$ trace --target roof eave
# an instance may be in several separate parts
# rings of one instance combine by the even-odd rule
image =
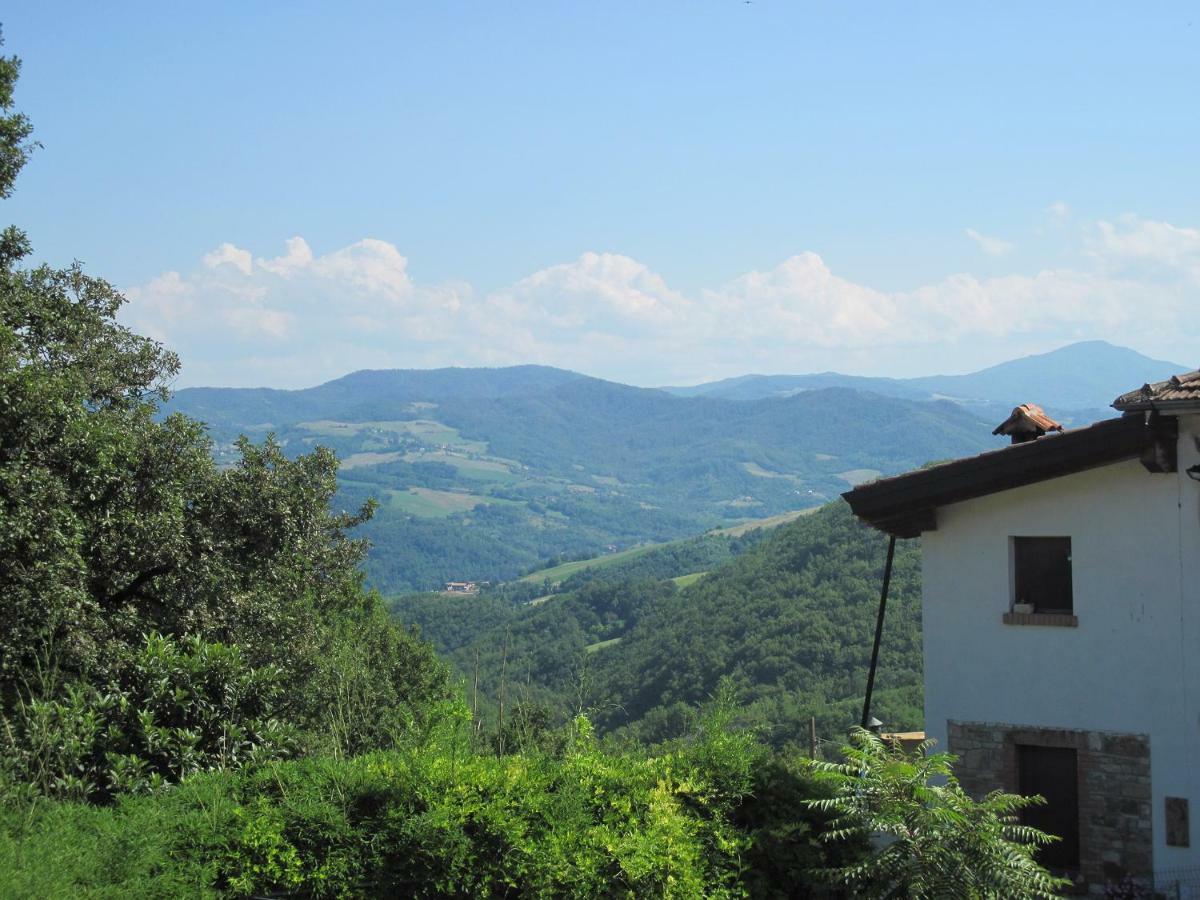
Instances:
[[[899,537],[911,537],[936,528],[936,510],[943,506],[1139,457],[1150,471],[1173,471],[1176,419],[1135,415],[1103,421],[1065,432],[859,486],[842,494],[856,516],[874,527]]]
[[[1200,400],[1186,399],[1188,400],[1148,400],[1132,402],[1119,405],[1114,403],[1113,408],[1125,414],[1144,412],[1156,412],[1169,416],[1173,416],[1200,413]]]

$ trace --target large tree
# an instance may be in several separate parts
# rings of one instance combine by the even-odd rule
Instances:
[[[85,684],[99,691],[136,690],[149,636],[232,645],[250,670],[269,666],[280,689],[270,712],[323,739],[331,714],[339,716],[335,744],[350,751],[385,739],[387,712],[408,700],[419,705],[445,691],[445,672],[427,648],[380,616],[377,597],[365,591],[358,566],[366,549],[346,531],[372,513],[369,505],[353,514],[332,514],[329,506],[336,489],[337,458],[328,449],[291,459],[274,443],[240,443],[241,460],[226,469],[215,466],[203,425],[178,414],[163,418],[158,408],[179,368],[178,357],[154,341],[134,333],[116,320],[124,299],[109,283],[86,274],[78,264],[65,269],[21,266],[30,249],[23,233],[10,226],[0,239],[0,715],[8,722],[39,701],[53,700]],[[0,58],[0,196],[10,196],[14,180],[34,146],[29,121],[12,107],[19,61]],[[352,718],[371,727],[346,729],[346,684],[354,682]],[[195,658],[215,658],[196,645]]]

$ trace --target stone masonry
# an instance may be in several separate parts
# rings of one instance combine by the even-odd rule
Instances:
[[[948,750],[959,757],[955,771],[962,787],[975,798],[997,789],[1012,792],[1018,791],[1017,746],[1027,745],[1076,749],[1077,757],[1080,834],[1081,892],[1103,895],[1104,885],[1129,875],[1139,879],[1152,873],[1152,812],[1149,736],[1077,730],[1036,728],[1009,724],[948,721]]]

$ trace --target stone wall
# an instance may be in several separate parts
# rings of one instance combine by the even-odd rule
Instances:
[[[948,750],[959,757],[955,772],[964,790],[977,798],[995,789],[1018,792],[1017,749],[1019,745],[1072,748],[1077,752],[1080,835],[1081,890],[1102,895],[1104,883],[1117,881],[1128,874],[1137,878],[1149,877],[1153,868],[1150,745],[1148,736],[1079,730],[1036,728],[1010,724],[949,721],[948,726]]]

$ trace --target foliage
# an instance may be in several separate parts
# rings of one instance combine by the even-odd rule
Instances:
[[[670,543],[651,549],[617,565],[585,569],[566,578],[560,588],[564,591],[578,590],[590,582],[623,580],[668,579],[684,575],[712,570],[747,552],[767,538],[771,532],[765,528],[755,528],[740,536],[715,533]]]
[[[1042,798],[1026,798],[994,791],[978,803],[969,797],[954,778],[949,754],[926,754],[927,745],[910,754],[861,728],[852,732],[851,745],[843,748],[844,762],[814,763],[813,768],[833,787],[834,797],[811,801],[812,807],[837,815],[823,836],[826,841],[870,838],[878,848],[864,859],[825,872],[834,881],[861,897],[960,898],[1056,897],[1070,882],[1050,876],[1034,859],[1035,848],[1056,839],[1019,822],[1018,811]]]
[[[99,810],[69,803],[43,803],[20,815],[11,809],[0,825],[0,894],[7,896],[129,894],[152,896],[260,895],[463,897],[747,897],[743,858],[757,841],[757,810],[743,811],[766,751],[748,733],[730,727],[730,711],[719,705],[696,722],[689,737],[654,754],[602,748],[583,717],[564,728],[560,754],[483,755],[474,751],[466,709],[452,705],[432,728],[395,749],[350,759],[314,758],[272,764],[256,769],[200,775],[161,795],[123,798],[115,807]],[[775,867],[800,892],[807,878],[802,868]],[[788,810],[775,807],[771,824],[781,827]],[[796,815],[812,817],[797,805]]]
[[[181,643],[152,633],[121,675],[124,681],[100,689],[84,682],[71,683],[57,696],[20,702],[0,733],[0,755],[11,790],[79,800],[103,799],[117,793],[137,793],[157,790],[202,771],[231,768],[286,755],[295,743],[289,729],[271,714],[279,705],[279,670],[273,667],[249,669],[239,648],[188,638]]]
[[[17,176],[38,144],[31,140],[32,124],[26,115],[13,110],[14,89],[20,70],[20,60],[14,57],[0,56],[0,199],[10,197]],[[26,237],[19,229],[9,226],[0,235],[0,270],[7,270],[15,260],[26,254],[29,246]],[[4,42],[0,36],[0,47]]]
[[[1012,815],[1027,801],[997,794],[975,804],[957,787],[946,755],[908,756],[858,732],[842,763],[820,763],[772,754],[748,730],[738,727],[728,688],[699,717],[692,711],[687,735],[652,752],[601,745],[582,716],[563,728],[554,754],[532,749],[505,756],[477,752],[466,708],[448,703],[422,732],[409,732],[398,747],[353,758],[314,757],[196,775],[170,791],[122,798],[110,808],[46,801],[0,810],[0,896],[146,896],[679,897],[795,898],[825,896],[831,879],[857,897],[1053,897],[1063,884],[1036,866],[1031,852],[1046,837],[1015,823]]]
[[[24,787],[57,795],[104,798],[117,791],[152,788],[199,771],[278,754],[295,731],[302,746],[356,752],[385,744],[448,691],[445,669],[415,636],[392,625],[382,613],[378,596],[365,591],[359,566],[367,548],[347,532],[371,517],[370,501],[355,514],[331,513],[329,505],[337,490],[337,457],[325,448],[297,457],[269,437],[260,445],[239,439],[228,465],[217,466],[202,425],[183,416],[159,413],[180,363],[172,353],[116,321],[124,299],[109,283],[85,273],[81,266],[18,268],[29,244],[11,229],[0,248],[0,598],[0,725],[11,775]],[[28,121],[10,110],[18,63],[0,58],[0,196],[8,196],[16,173],[32,148]]]
[[[589,709],[600,733],[621,733],[651,743],[677,736],[687,727],[687,711],[716,693],[721,677],[730,676],[745,704],[742,720],[766,727],[773,745],[808,744],[809,717],[816,717],[819,736],[839,735],[860,713],[887,541],[856,521],[840,501],[737,546],[742,552],[692,585],[680,589],[669,580],[631,577],[636,574],[679,574],[671,567],[676,551],[648,554],[611,569],[596,570],[579,586],[535,605],[505,605],[506,591],[461,598],[425,595],[394,601],[393,611],[404,621],[414,622],[471,685],[478,668],[482,710],[494,721],[502,680],[509,698],[555,711],[555,725],[570,713]],[[876,714],[899,730],[922,722],[919,557],[915,542],[898,543],[874,705]],[[711,543],[680,552],[690,562]]]
[[[310,712],[309,751],[337,756],[353,755],[393,745],[410,730],[418,729],[451,693],[446,666],[416,633],[397,627],[374,596],[360,609],[342,616],[327,632],[313,672],[304,689]]]
[[[856,721],[864,689],[887,541],[858,522],[840,500],[777,530],[758,547],[648,608],[620,643],[598,655],[592,675],[604,687],[607,703],[597,725],[607,729],[623,729],[650,741],[670,735],[670,709],[695,704],[714,692],[721,677],[731,678],[753,721],[772,727],[771,740],[779,746],[793,741],[806,746],[809,717],[816,717],[819,736],[841,734],[847,722]],[[875,699],[876,714],[891,727],[913,727],[922,722],[919,557],[915,542],[898,543]]]
[[[724,534],[707,534],[640,550],[628,558],[611,561],[603,558],[556,583],[545,580],[524,580],[495,585],[477,595],[461,596],[428,593],[400,595],[388,599],[390,609],[399,620],[419,626],[423,636],[444,653],[468,643],[479,634],[520,618],[523,606],[533,600],[553,595],[572,595],[595,583],[628,583],[658,581],[716,568],[761,543],[770,532],[760,528],[736,537]],[[540,571],[533,571],[529,579],[540,577]]]
[[[813,778],[807,758],[791,753],[774,753],[759,760],[752,771],[754,781],[751,792],[733,812],[733,822],[747,832],[751,844],[743,854],[744,867],[743,882],[750,896],[762,900],[792,900],[807,896],[826,896],[825,883],[811,874],[816,870],[849,864],[862,858],[870,845],[865,839],[832,842],[822,839],[832,816],[823,810],[813,808],[810,801],[831,796],[830,788]]]

